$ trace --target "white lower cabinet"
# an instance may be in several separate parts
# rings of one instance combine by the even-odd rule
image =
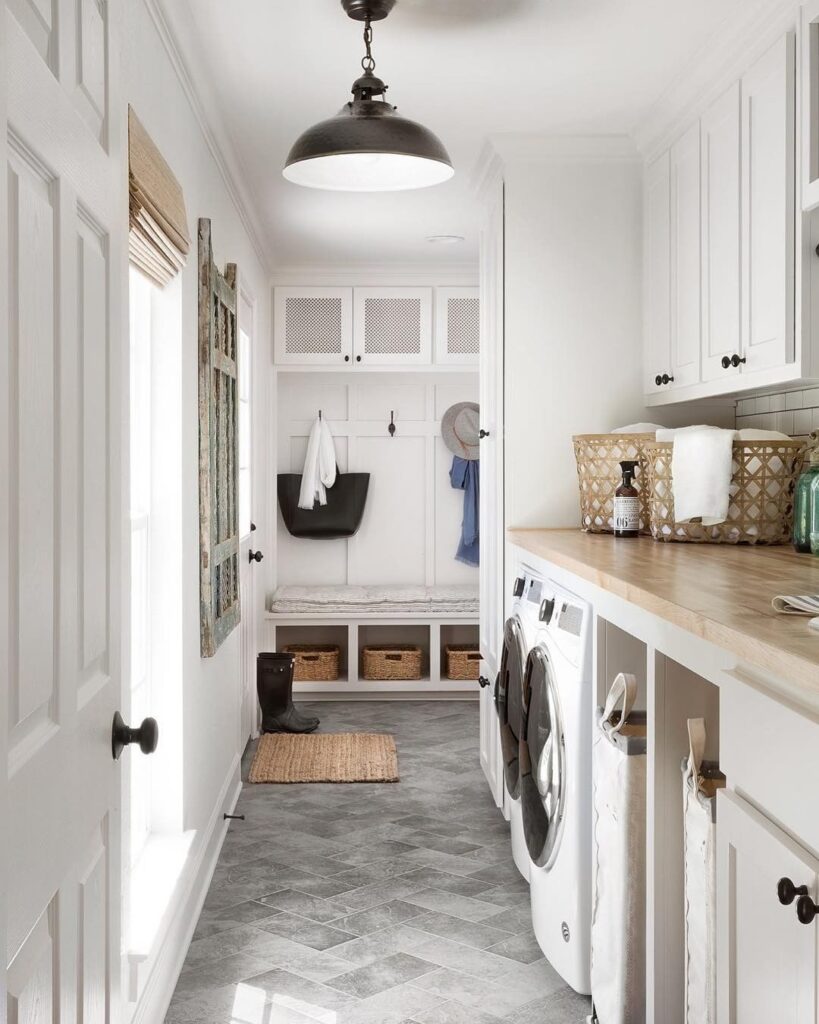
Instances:
[[[805,925],[797,918],[797,900],[783,906],[778,891],[783,878],[797,887],[804,886],[809,900],[819,900],[819,862],[749,803],[730,791],[719,793],[717,820],[717,920],[718,1024],[815,1024],[817,1017],[817,933],[819,918]],[[790,780],[781,774],[782,786],[787,786]]]
[[[501,758],[498,719],[494,699],[494,680],[486,663],[481,661],[480,694],[480,763],[497,806],[501,807],[503,798],[503,779],[501,769]]]

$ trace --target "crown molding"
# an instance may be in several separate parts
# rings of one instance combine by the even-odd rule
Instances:
[[[479,265],[476,257],[475,262],[442,263],[406,263],[378,264],[354,263],[318,265],[314,264],[273,267],[271,275],[273,287],[317,286],[322,287],[386,286],[398,287],[407,286],[462,286],[467,287],[478,286]]]
[[[671,144],[678,135],[713,101],[744,73],[754,60],[768,49],[782,33],[797,26],[799,19],[799,5],[792,0],[755,0],[740,23],[726,22],[694,56],[671,84],[652,106],[645,117],[634,125],[631,135],[638,150],[647,161]]]
[[[204,80],[200,62],[192,52],[192,47],[183,48],[173,27],[173,21],[168,12],[170,0],[143,0],[205,140],[231,199],[264,271],[269,273],[272,260],[268,249],[255,226],[262,221],[256,210],[233,147],[219,115],[213,110],[209,113],[203,98],[204,90],[201,85]]]
[[[640,156],[631,137],[625,134],[609,135],[557,135],[508,133],[489,136],[488,145],[503,165],[521,162],[528,163],[542,163],[603,162],[626,163],[639,162]],[[482,154],[483,165],[487,167],[487,159]]]

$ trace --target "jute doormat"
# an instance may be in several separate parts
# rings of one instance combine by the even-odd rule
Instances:
[[[397,753],[393,736],[384,734],[345,733],[341,734],[265,734],[261,737],[248,775],[250,783],[320,783],[399,782]]]

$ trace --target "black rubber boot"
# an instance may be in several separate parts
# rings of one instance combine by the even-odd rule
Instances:
[[[298,733],[312,732],[319,726],[318,717],[301,714],[295,707],[292,700],[292,690],[295,660],[293,655],[278,653],[260,653],[257,659],[257,691],[262,714],[262,732],[267,733],[281,732]]]

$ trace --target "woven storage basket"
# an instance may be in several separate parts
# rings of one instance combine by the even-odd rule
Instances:
[[[420,647],[408,645],[373,645],[363,647],[363,678],[369,680],[412,680],[421,678],[422,654]]]
[[[478,680],[480,673],[480,650],[473,644],[454,644],[445,646],[446,677],[451,680]]]
[[[641,505],[640,528],[643,533],[649,533],[649,516],[642,457],[643,444],[654,441],[654,433],[616,434],[594,434],[574,435],[573,440],[577,469],[580,499],[581,527],[583,531],[593,533],[613,533],[614,494],[622,480],[621,461],[629,460],[637,462],[635,469],[634,484],[639,493]]]
[[[652,441],[643,444],[644,464],[643,468],[649,505],[651,533],[655,540],[688,542],[772,545],[786,543],[790,540],[793,516],[793,498],[795,481],[802,464],[804,445],[799,441],[735,441],[733,445],[733,469],[728,516],[725,523],[707,527],[696,523],[676,523],[674,514],[672,465],[673,443]]]
[[[339,675],[340,648],[334,645],[300,644],[293,644],[282,647],[283,653],[293,654],[295,658],[295,666],[294,679],[298,681],[336,681]]]

